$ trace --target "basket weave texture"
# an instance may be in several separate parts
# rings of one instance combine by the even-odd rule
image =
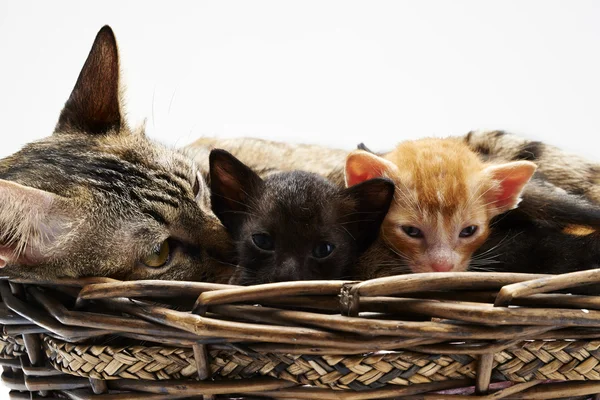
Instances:
[[[446,355],[426,354],[407,351],[363,356],[299,355],[265,353],[244,354],[234,350],[213,350],[209,352],[211,375],[236,379],[253,377],[258,374],[291,380],[296,383],[330,388],[362,390],[390,385],[406,385],[454,379],[475,379],[478,357],[467,355]],[[141,346],[121,347],[78,345],[58,341],[47,337],[45,349],[48,358],[56,369],[69,374],[106,380],[115,379],[145,379],[152,380],[175,379],[198,379],[198,371],[192,349],[169,347],[147,347]],[[530,342],[520,342],[510,348],[494,354],[492,380],[523,382],[534,380],[600,380],[600,342],[565,341],[551,342],[534,341]]]
[[[443,273],[404,275],[361,282],[322,281],[282,283],[244,287],[204,283],[155,281],[121,282],[103,277],[52,282],[0,281],[0,320],[4,331],[0,341],[0,363],[4,368],[2,378],[14,399],[38,395],[76,399],[172,399],[198,396],[228,398],[311,398],[330,399],[427,398],[587,398],[600,392],[600,309],[600,296],[569,294],[579,287],[600,282],[600,269],[555,276],[493,273]]]

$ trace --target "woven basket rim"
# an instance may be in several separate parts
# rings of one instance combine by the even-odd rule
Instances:
[[[211,379],[249,382],[260,375],[297,385],[346,392],[364,392],[366,396],[399,387],[449,388],[453,385],[474,382],[478,390],[486,391],[492,382],[509,381],[517,385],[548,381],[600,381],[600,297],[557,293],[600,281],[600,269],[553,276],[525,274],[471,272],[410,274],[364,281],[305,281],[267,284],[248,287],[206,283],[147,280],[123,282],[106,278],[71,279],[48,282],[18,280],[0,281],[0,318],[5,335],[0,342],[0,358],[28,359],[31,366],[43,362],[62,373],[95,381],[193,381]],[[115,335],[129,343],[113,345],[100,342],[107,335]],[[173,300],[186,301],[183,309],[166,305]],[[129,344],[133,340],[160,344]],[[524,390],[534,390],[531,386],[518,386]]]

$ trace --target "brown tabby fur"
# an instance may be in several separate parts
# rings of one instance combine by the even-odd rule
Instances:
[[[210,150],[217,148],[227,150],[262,177],[265,177],[273,173],[301,170],[318,174],[326,178],[336,185],[344,186],[344,163],[349,151],[308,144],[295,144],[252,138],[221,139],[217,138],[205,137],[197,140],[187,147],[190,154],[194,154],[195,162],[206,175],[209,169],[208,162]]]
[[[502,131],[472,131],[462,138],[484,161],[507,161],[524,160],[534,162],[538,167],[537,174],[542,176],[550,183],[572,194],[583,196],[593,203],[600,204],[600,163],[590,161],[580,156],[566,152],[556,147],[540,142],[531,140]],[[309,144],[294,144],[250,138],[219,139],[215,138],[201,138],[188,147],[199,156],[195,158],[203,171],[207,171],[208,152],[213,148],[222,148],[229,151],[245,163],[257,170],[272,172],[279,170],[286,171],[297,169],[307,170],[325,176],[337,183],[343,184],[343,164],[348,151]]]
[[[63,277],[106,276],[121,279],[173,279],[226,281],[232,269],[224,261],[229,253],[229,239],[224,228],[211,210],[208,190],[192,161],[183,153],[166,148],[146,138],[142,129],[133,131],[124,122],[119,93],[119,65],[116,41],[111,28],[105,27],[100,30],[71,95],[64,107],[53,135],[25,146],[22,150],[0,161],[0,259],[1,275],[47,280]],[[170,248],[169,256],[161,266],[151,267],[142,262],[166,241]]]
[[[464,136],[465,142],[476,152],[485,158],[508,161],[519,160],[533,161],[538,167],[538,172],[550,183],[565,190],[569,193],[582,196],[594,203],[600,204],[600,163],[592,162],[580,156],[566,152],[556,147],[537,141],[532,141],[522,137],[502,131],[473,131]]]

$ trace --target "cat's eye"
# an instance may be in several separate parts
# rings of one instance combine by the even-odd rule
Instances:
[[[415,227],[411,226],[401,226],[402,230],[409,236],[415,238],[423,238],[424,236],[423,232],[419,229]]]
[[[158,268],[164,266],[169,260],[171,255],[171,251],[170,246],[168,240],[166,240],[161,243],[154,246],[150,252],[141,259],[142,263],[147,266],[153,268]]]
[[[262,233],[258,234],[253,234],[252,237],[253,243],[259,248],[263,250],[270,251],[274,250],[274,242],[270,235]]]
[[[334,251],[335,247],[333,244],[326,242],[321,242],[316,245],[313,249],[312,253],[315,258],[320,259],[325,258],[331,254]]]
[[[472,236],[477,230],[477,226],[473,225],[472,225],[465,228],[459,233],[459,237],[462,238],[466,238]]]

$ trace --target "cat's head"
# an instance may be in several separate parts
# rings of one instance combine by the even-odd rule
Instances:
[[[378,236],[380,226],[392,200],[394,189],[393,183],[386,179],[374,179],[347,189],[340,189],[318,175],[299,171],[275,174],[263,179],[232,155],[223,150],[213,150],[210,155],[210,181],[213,210],[230,232],[236,245],[238,269],[232,283],[247,284],[299,280],[334,279],[349,279],[358,257]]]
[[[518,206],[523,189],[536,170],[535,164],[525,161],[518,161],[501,164],[488,164],[481,161],[468,147],[458,140],[448,139],[423,139],[402,143],[383,157],[361,150],[354,151],[347,158],[345,172],[347,185],[351,186],[375,177],[387,177],[393,180],[396,186],[394,201],[382,226],[382,238],[398,256],[398,264],[409,267],[411,272],[465,271],[469,266],[473,252],[484,243],[489,234],[491,218]]]
[[[61,113],[53,135],[25,146],[18,152],[0,161],[0,274],[15,277],[50,279],[61,277],[106,276],[122,279],[170,279],[221,280],[231,271],[221,261],[229,251],[229,241],[225,229],[210,209],[209,191],[191,160],[183,154],[154,143],[145,137],[143,130],[131,130],[124,121],[120,98],[118,50],[113,31],[105,26],[99,32],[74,88]]]

